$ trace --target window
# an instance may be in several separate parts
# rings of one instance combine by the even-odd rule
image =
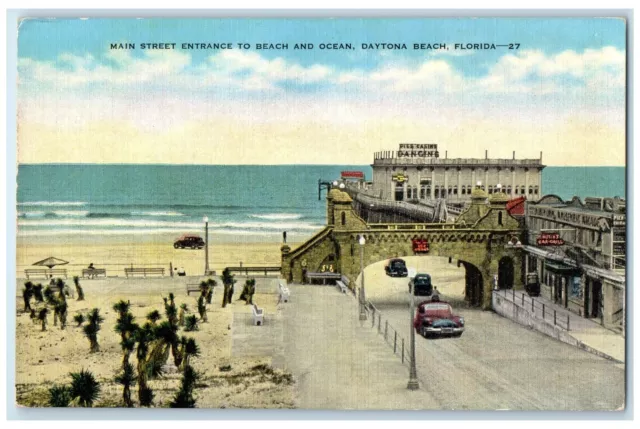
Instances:
[[[464,195],[466,194],[466,187],[463,185],[461,188],[461,194]]]
[[[510,185],[506,187],[506,191],[508,195],[510,195],[512,191],[511,185]]]
[[[425,186],[421,186],[420,191],[420,199],[425,199],[426,197],[426,190]]]
[[[493,185],[489,185],[488,188],[488,193],[491,194],[493,193]]]
[[[498,212],[498,223],[501,227],[503,224],[503,214],[500,210],[500,212]]]
[[[456,186],[454,187],[453,188],[453,194],[456,195],[458,194],[458,187]]]
[[[533,188],[531,185],[529,188],[529,195],[532,195],[533,193]]]
[[[538,195],[538,186],[535,186],[534,189],[534,194],[537,195]]]
[[[347,213],[343,212],[341,214],[341,224],[344,225],[346,224],[346,214]]]

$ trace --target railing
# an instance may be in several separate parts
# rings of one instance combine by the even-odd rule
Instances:
[[[522,308],[529,312],[535,317],[540,317],[544,320],[564,330],[569,331],[571,326],[570,319],[570,315],[559,313],[556,309],[550,308],[545,303],[528,296],[524,293],[519,293],[517,298],[515,289],[511,289],[511,291],[505,290],[494,290],[493,293],[497,294],[518,307]]]
[[[403,364],[410,365],[410,342],[403,337],[395,327],[394,328],[384,316],[371,302],[367,301],[366,309],[370,320],[371,320],[371,329],[377,329],[378,334],[382,335],[386,344],[388,344],[393,351],[394,355],[399,356]]]
[[[624,309],[622,308],[612,314],[612,324],[621,324],[624,316]]]
[[[432,165],[436,166],[440,165],[445,166],[473,166],[477,167],[484,166],[537,166],[542,166],[541,159],[477,159],[455,158],[416,158],[404,157],[398,158],[394,156],[391,157],[381,156],[374,158],[374,165],[414,165],[427,166]]]

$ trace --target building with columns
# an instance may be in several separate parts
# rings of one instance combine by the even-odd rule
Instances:
[[[374,153],[372,194],[379,198],[396,201],[416,201],[443,198],[452,203],[470,203],[472,190],[479,181],[481,188],[491,195],[499,190],[497,185],[501,185],[501,191],[511,198],[526,196],[529,201],[538,200],[542,194],[541,172],[545,166],[542,162],[542,151],[538,159],[516,159],[514,151],[512,159],[489,158],[486,150],[484,159],[460,158],[448,158],[447,154],[442,158],[436,144],[408,144],[402,143],[396,151],[383,151]]]

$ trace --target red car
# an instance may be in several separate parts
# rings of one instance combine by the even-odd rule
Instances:
[[[414,327],[417,333],[425,337],[453,336],[460,337],[464,331],[464,318],[453,314],[453,310],[450,304],[446,302],[429,300],[421,302],[418,306],[414,320]]]

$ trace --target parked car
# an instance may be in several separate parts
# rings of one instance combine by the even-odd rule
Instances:
[[[177,248],[182,248],[201,249],[205,246],[205,242],[200,236],[194,235],[184,235],[177,239],[174,243],[174,248],[179,249]]]
[[[449,336],[460,337],[464,331],[464,318],[453,313],[453,309],[449,303],[441,301],[423,301],[418,305],[414,321],[414,327],[417,333],[425,337],[436,337]]]
[[[388,276],[395,277],[408,277],[408,272],[405,261],[401,259],[395,258],[397,259],[391,259],[385,267],[385,271]]]
[[[431,276],[428,274],[416,274],[415,277],[410,280],[409,285],[409,293],[413,292],[414,296],[431,296],[433,292],[433,286],[431,282]]]

